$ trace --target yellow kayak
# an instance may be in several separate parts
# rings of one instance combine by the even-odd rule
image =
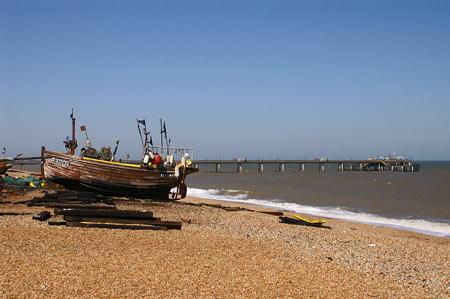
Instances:
[[[327,222],[325,220],[321,220],[313,221],[305,219],[299,216],[294,214],[293,217],[299,220],[303,221],[307,223],[314,224],[322,224]]]

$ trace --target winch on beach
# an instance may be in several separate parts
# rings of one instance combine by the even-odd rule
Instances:
[[[161,120],[161,146],[154,146],[151,133],[147,128],[145,120],[137,120],[137,125],[142,144],[142,160],[140,164],[125,163],[120,160],[116,162],[115,157],[119,143],[116,140],[116,147],[112,153],[109,147],[104,147],[98,152],[93,148],[87,134],[86,125],[79,128],[86,133],[86,142],[79,155],[74,154],[78,144],[75,137],[76,123],[72,110],[71,118],[72,122],[72,140],[68,136],[64,142],[68,153],[62,153],[49,151],[43,146],[41,152],[41,169],[42,177],[47,181],[59,184],[69,189],[82,190],[88,190],[111,195],[161,199],[177,199],[186,197],[187,188],[184,180],[189,173],[198,172],[198,168],[193,168],[191,160],[193,153],[193,149],[170,147],[171,140],[167,138],[166,124]]]

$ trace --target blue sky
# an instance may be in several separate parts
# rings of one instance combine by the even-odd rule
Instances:
[[[173,146],[194,146],[197,158],[272,158],[289,159],[322,157],[359,158],[395,152],[408,157],[431,160],[450,159],[450,1],[321,0],[315,1],[15,1],[0,0],[0,147],[6,146],[11,157],[20,152],[30,156],[39,153],[42,144],[51,150],[64,151],[62,140],[71,133],[70,112],[74,107],[78,125],[86,125],[94,147],[113,146],[116,139],[121,139],[118,154],[121,158],[128,153],[137,158],[141,152],[135,118],[145,118],[155,132],[154,139],[158,141],[159,119],[164,117]],[[78,131],[79,142],[84,143],[84,136]]]

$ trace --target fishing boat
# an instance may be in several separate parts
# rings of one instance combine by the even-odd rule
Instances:
[[[198,167],[193,169],[191,159],[194,150],[170,147],[167,138],[167,130],[161,130],[161,134],[166,133],[166,147],[161,136],[161,147],[153,146],[152,141],[148,139],[149,133],[144,126],[145,143],[141,133],[140,124],[145,124],[145,120],[138,120],[138,127],[143,146],[143,157],[141,163],[137,164],[118,162],[112,157],[108,160],[89,157],[83,154],[75,155],[75,148],[77,143],[75,137],[75,119],[72,112],[72,139],[65,142],[69,152],[63,153],[49,151],[42,147],[41,156],[42,168],[41,166],[42,177],[48,182],[59,184],[69,189],[86,190],[117,196],[158,199],[177,199],[186,197],[187,188],[184,181],[187,175],[198,171]]]
[[[0,161],[0,175],[2,175],[6,173],[8,169],[12,167],[12,159],[6,158],[1,158]]]

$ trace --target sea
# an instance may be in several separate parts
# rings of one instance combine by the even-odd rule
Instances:
[[[255,168],[243,169],[243,173],[237,173],[235,165],[227,168],[222,165],[221,173],[216,173],[213,167],[201,166],[199,173],[189,175],[186,180],[189,196],[233,202],[237,202],[323,217],[397,228],[437,236],[450,237],[450,161],[417,161],[420,165],[420,172],[337,171],[337,166],[328,166],[323,172],[310,168],[302,172],[298,172],[298,165],[286,165],[285,172],[278,172],[278,165],[264,164],[264,172],[260,173]]]

